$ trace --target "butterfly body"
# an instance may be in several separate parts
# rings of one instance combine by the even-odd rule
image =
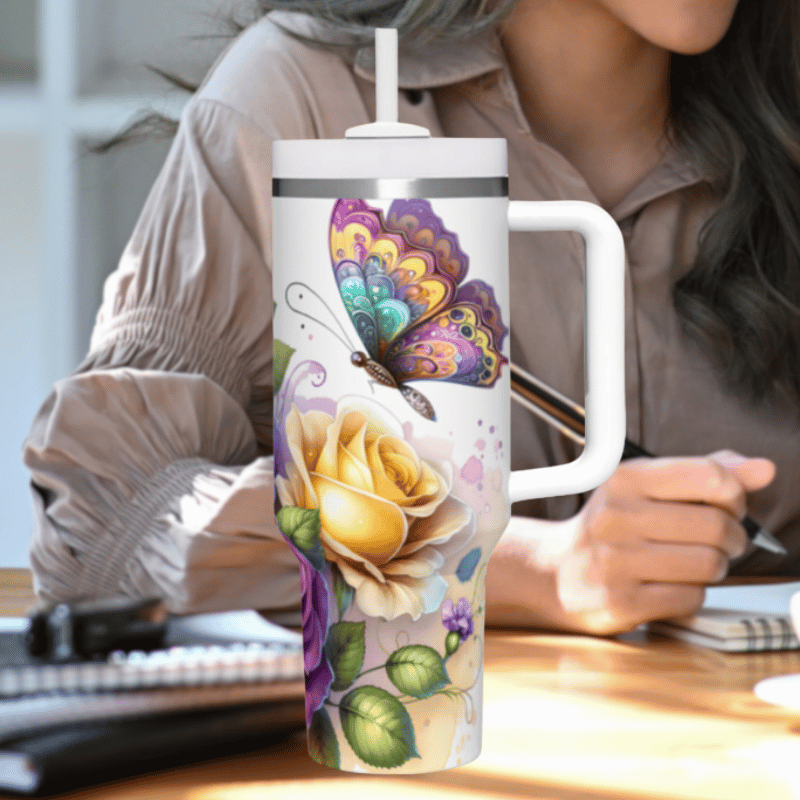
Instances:
[[[407,385],[400,385],[383,365],[371,359],[363,352],[357,351],[352,353],[351,360],[354,365],[364,368],[373,380],[385,386],[398,389],[407,401],[416,411],[429,420],[436,421],[435,412],[431,403],[421,392]]]
[[[485,388],[493,387],[506,360],[500,351],[507,332],[492,287],[479,279],[463,283],[468,270],[468,258],[460,248],[456,235],[446,229],[427,200],[394,200],[386,215],[359,199],[337,199],[331,218],[330,247],[333,269],[342,302],[366,351],[352,352],[352,364],[364,368],[377,383],[399,389],[411,406],[428,419],[436,419],[433,407],[421,392],[407,385],[407,381],[438,380]]]
[[[395,388],[399,388],[397,382],[388,370],[379,363],[371,359],[364,352],[356,351],[351,356],[351,360],[354,365],[364,368],[370,376],[370,377],[383,385]]]

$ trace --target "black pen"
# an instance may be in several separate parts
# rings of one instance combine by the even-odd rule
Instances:
[[[511,368],[511,387],[513,399],[579,444],[585,444],[585,410],[579,405],[512,363]],[[773,535],[748,516],[741,521],[752,544],[772,552],[784,555],[788,552]],[[626,438],[622,455],[622,460],[637,457],[654,457],[652,453]]]

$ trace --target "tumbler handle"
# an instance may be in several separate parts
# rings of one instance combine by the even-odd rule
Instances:
[[[618,466],[624,446],[626,423],[624,367],[624,276],[625,254],[621,231],[609,214],[595,204],[581,201],[510,201],[508,215],[509,229],[513,231],[576,231],[584,237],[586,254],[585,287],[585,448],[577,459],[566,464],[511,472],[509,490],[511,502],[544,497],[581,493],[595,488],[606,480]]]

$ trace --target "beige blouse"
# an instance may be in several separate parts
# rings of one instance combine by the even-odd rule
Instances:
[[[88,355],[75,373],[58,383],[36,417],[24,451],[31,472],[36,516],[31,555],[37,591],[48,601],[124,593],[166,596],[173,611],[297,608],[301,597],[298,569],[273,520],[271,438],[271,144],[274,139],[342,137],[347,128],[374,119],[374,88],[368,49],[360,53],[353,69],[336,55],[295,41],[266,16],[241,34],[223,54],[183,112],[179,131],[115,272],[107,280]],[[657,454],[705,454],[724,447],[775,459],[779,470],[773,485],[751,496],[750,513],[779,535],[792,553],[787,563],[760,550],[743,557],[742,571],[786,571],[800,553],[800,497],[795,488],[800,465],[800,440],[795,411],[755,412],[725,393],[701,352],[681,335],[670,294],[673,282],[690,265],[698,232],[711,207],[708,187],[690,166],[673,153],[612,210],[627,244],[626,312],[627,436]],[[435,136],[506,137],[509,147],[510,194],[513,199],[579,199],[597,202],[585,181],[563,157],[533,136],[495,35],[401,59],[400,119],[428,127]],[[511,357],[566,395],[583,400],[583,256],[581,239],[573,233],[514,233],[511,239]],[[576,445],[514,405],[512,459],[515,468],[558,463],[577,457]],[[568,496],[518,506],[514,512],[560,519],[577,511],[583,498]],[[299,18],[283,13],[283,23],[301,27]]]

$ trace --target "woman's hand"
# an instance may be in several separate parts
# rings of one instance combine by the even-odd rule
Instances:
[[[517,624],[524,624],[522,609],[531,608],[529,624],[603,634],[620,633],[652,619],[689,614],[702,606],[705,585],[719,581],[726,575],[730,559],[742,554],[749,543],[740,521],[746,514],[746,493],[767,486],[776,474],[773,462],[760,458],[749,459],[727,450],[704,457],[632,459],[621,463],[609,480],[595,490],[577,516],[559,523],[536,523],[526,530],[510,531],[496,552],[503,568],[517,562],[507,580],[516,584],[514,589],[498,589],[500,562],[490,566],[487,600],[491,622],[514,625],[516,620],[491,615],[493,594],[505,609],[516,607]],[[551,596],[535,597],[535,590]],[[518,593],[528,588],[527,596]]]

